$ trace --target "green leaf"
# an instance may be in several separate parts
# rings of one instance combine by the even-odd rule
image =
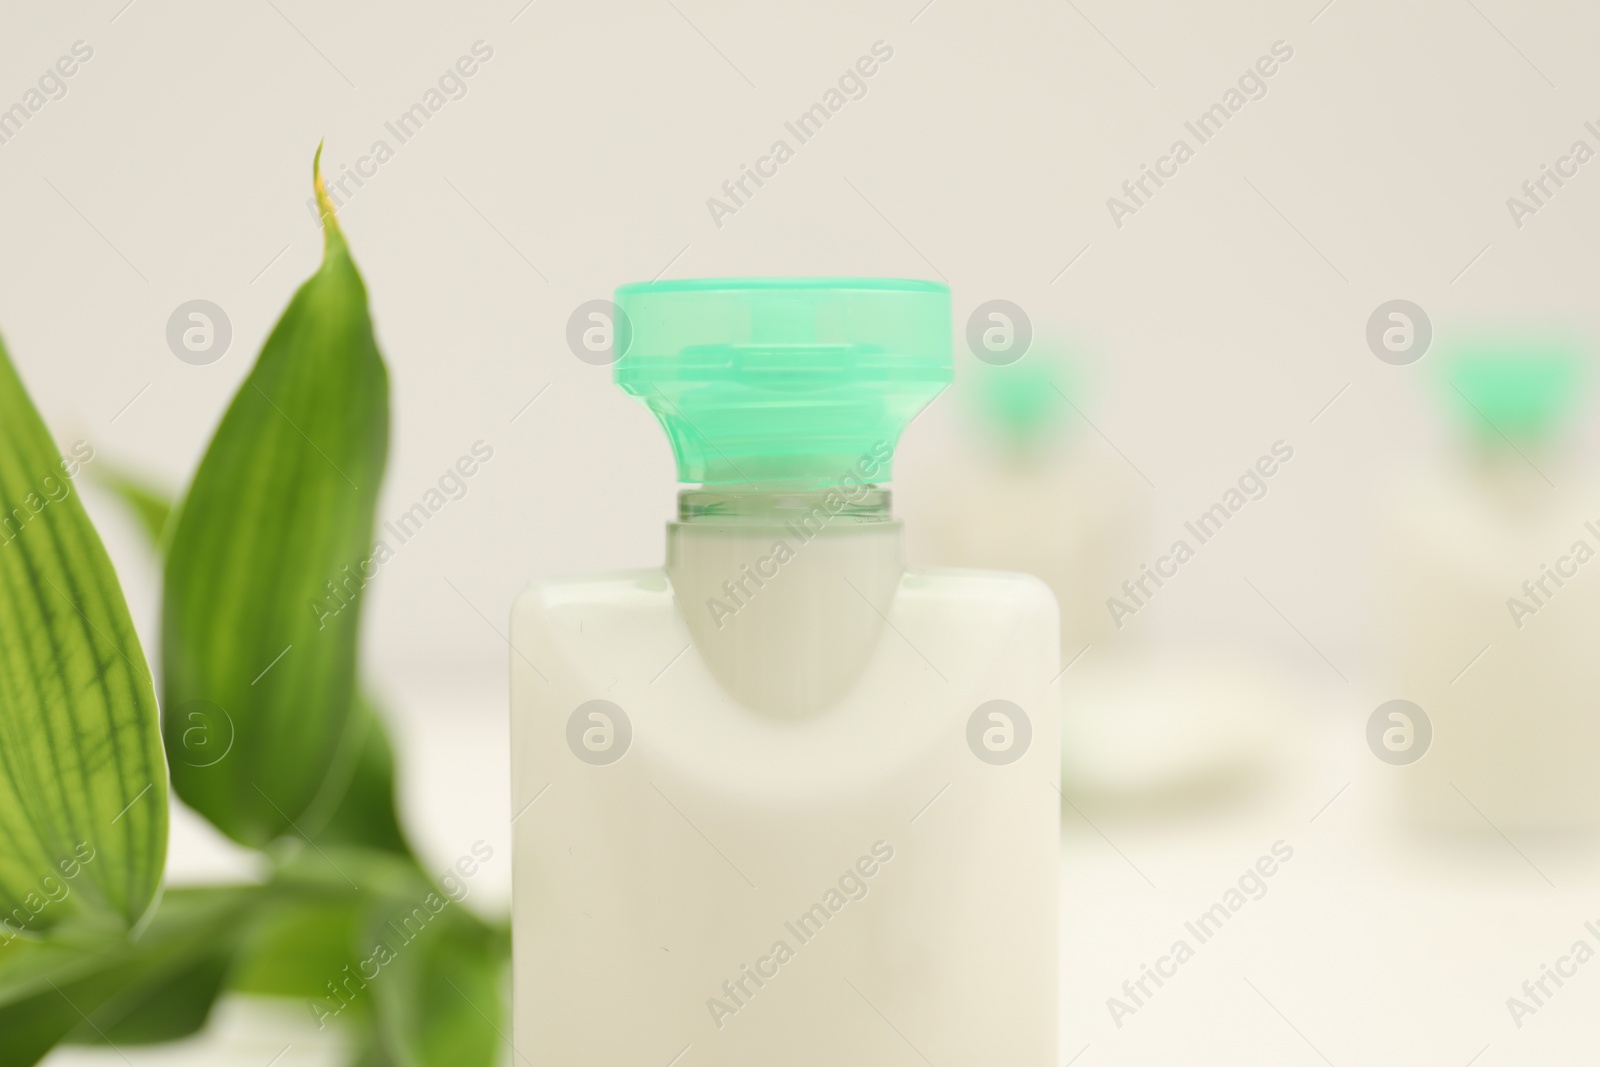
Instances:
[[[117,936],[92,944],[18,941],[0,955],[0,1067],[22,1067],[35,1063],[60,1041],[121,1045],[173,1040],[196,1032],[203,1026],[223,984],[244,919],[263,891],[257,887],[175,889],[166,895],[148,927],[135,939]]]
[[[324,206],[325,254],[321,268],[295,295],[221,422],[178,515],[168,550],[163,606],[164,732],[178,795],[232,838],[258,848],[286,834],[315,832],[302,821],[318,801],[341,754],[359,751],[361,735],[351,736],[362,562],[372,555],[373,516],[388,449],[388,376],[375,343],[365,290],[317,175],[314,183]]]
[[[330,997],[331,987],[370,953],[371,946],[365,943],[371,910],[376,900],[409,898],[428,893],[432,887],[412,858],[373,848],[308,845],[292,843],[269,884],[270,898],[251,918],[230,983],[236,991],[258,995],[297,998],[309,1002]]]
[[[68,1043],[110,1045],[114,1046],[165,1043],[193,1035],[205,1027],[233,963],[231,944],[193,946],[194,955],[169,967],[134,966],[119,976],[117,994],[100,1007],[99,1017],[84,1020],[67,1038]]]
[[[375,946],[368,940],[371,912],[385,902],[422,898],[435,890],[413,859],[370,848],[293,844],[270,882],[274,902],[254,915],[231,983],[239,992],[299,999],[320,1022],[337,1017],[342,1022],[371,1014],[371,998],[361,994],[365,984],[356,977]]]
[[[361,930],[365,904],[359,892],[316,894],[282,899],[255,916],[240,952],[239,964],[230,981],[231,987],[241,993],[308,1000],[327,996],[327,984],[357,962],[353,947]]]
[[[140,477],[103,461],[94,468],[93,480],[114,494],[130,510],[149,539],[152,547],[159,549],[162,543],[162,537],[173,509],[171,496]]]
[[[0,941],[65,925],[132,926],[146,913],[157,891],[167,851],[167,773],[157,729],[157,707],[150,674],[112,565],[73,488],[72,477],[93,451],[81,443],[63,460],[0,344]]]
[[[307,821],[322,827],[312,836],[317,842],[368,846],[408,855],[411,850],[397,816],[394,753],[383,716],[370,696],[359,690],[343,750],[349,756],[337,762],[350,766],[330,769],[330,781],[349,780],[342,796],[334,796],[330,787],[320,797],[334,811],[324,819],[318,811],[308,812]],[[96,468],[95,480],[116,495],[138,519],[153,548],[162,548],[162,535],[173,507],[170,497],[140,477],[101,462]],[[199,756],[192,748],[185,755]]]
[[[319,843],[366,846],[409,855],[411,850],[397,815],[394,752],[383,715],[369,694],[359,690],[343,750],[349,757],[338,761],[350,766],[330,769],[330,782],[348,780],[348,787],[336,798],[329,787],[321,796],[334,811],[324,819],[318,811],[308,812],[307,821],[322,828],[311,836]],[[96,469],[96,480],[116,495],[139,519],[154,548],[161,548],[161,537],[172,508],[171,498],[141,478],[101,462]]]
[[[438,893],[410,900],[381,902],[373,913],[376,922],[368,940],[389,947],[393,957],[370,983],[379,1045],[385,1061],[412,1067],[493,1067],[500,1062],[509,1033],[506,1002],[509,943],[504,931],[486,925],[458,903],[448,902],[434,915],[432,907],[443,899]]]
[[[383,1045],[381,1036],[375,1022],[369,1022],[360,1028],[357,1035],[358,1039],[353,1057],[350,1061],[349,1067],[396,1067],[396,1061],[389,1056]]]
[[[412,1067],[489,1067],[500,1062],[504,1034],[509,1034],[505,1000],[510,945],[508,928],[486,923],[425,876],[413,860],[371,848],[301,847],[277,871],[271,890],[287,903],[247,939],[233,985],[242,991],[301,998],[319,1022],[348,1027],[359,1042],[361,1064]]]
[[[350,739],[354,758],[347,786],[331,816],[321,820],[318,812],[311,812],[309,819],[321,826],[311,837],[316,843],[373,847],[408,856],[411,851],[397,814],[394,751],[382,716],[369,696],[361,694],[352,715]]]

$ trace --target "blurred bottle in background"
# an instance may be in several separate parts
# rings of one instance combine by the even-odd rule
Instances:
[[[970,444],[946,465],[942,487],[923,519],[918,555],[937,565],[1026,572],[1039,576],[1053,589],[1061,609],[1062,791],[1069,798],[1159,815],[1239,793],[1260,782],[1271,766],[1284,761],[1285,702],[1273,681],[1253,667],[1212,651],[1188,652],[1153,648],[1148,620],[1119,628],[1106,602],[1151,558],[1145,483],[1095,432],[1086,379],[1091,368],[1061,344],[1036,343],[1022,360],[1008,365],[966,364],[960,373]]]
[[[1571,432],[1584,370],[1576,344],[1562,340],[1482,337],[1446,349],[1440,392],[1455,417],[1454,448],[1442,465],[1401,485],[1381,552],[1381,662],[1393,695],[1419,705],[1431,723],[1431,740],[1423,756],[1404,770],[1402,790],[1411,814],[1423,825],[1484,828],[1486,819],[1502,831],[1589,828],[1600,825],[1600,531],[1600,502]]]
[[[934,509],[925,542],[930,558],[942,565],[1033,573],[1051,586],[1060,606],[1062,664],[1068,663],[1088,646],[1106,643],[1117,630],[1104,604],[1105,594],[1137,568],[1143,514],[1126,468],[1110,469],[1098,451],[1084,447],[1083,433],[1091,433],[1073,409],[1078,391],[1073,367],[1057,347],[1036,345],[1022,361],[1001,367],[976,362],[964,370],[966,411],[976,447],[963,450],[947,471],[948,482]]]

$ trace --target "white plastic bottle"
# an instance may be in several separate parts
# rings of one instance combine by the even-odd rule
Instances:
[[[1507,833],[1592,830],[1600,826],[1600,658],[1594,653],[1600,589],[1600,520],[1589,475],[1563,437],[1577,394],[1580,364],[1568,345],[1487,339],[1461,347],[1448,362],[1446,393],[1468,434],[1448,466],[1407,491],[1395,506],[1383,554],[1384,660],[1393,698],[1410,701],[1426,716],[1376,714],[1369,743],[1388,762],[1403,764],[1399,784],[1413,820],[1422,825]]]
[[[1107,593],[1140,568],[1145,530],[1139,476],[1109,450],[1098,450],[1075,406],[1088,403],[1059,349],[1036,342],[1020,362],[999,366],[978,364],[963,385],[974,444],[956,451],[943,463],[952,491],[928,499],[925,514],[913,514],[912,555],[954,565],[1021,570],[1044,579],[1056,595],[1062,613],[1061,650],[1064,662],[1097,645],[1096,661],[1113,648],[1126,649],[1145,628],[1121,633],[1105,602]]]
[[[1058,628],[1055,601],[1041,581],[1016,574],[905,569],[887,490],[895,440],[951,376],[949,292],[942,285],[904,280],[673,281],[618,290],[619,383],[647,401],[673,440],[684,490],[662,569],[539,584],[518,599],[512,622],[515,1045],[527,1062],[577,1067],[646,1064],[866,1067],[899,1062],[1055,1067],[1059,798],[1056,787]]]

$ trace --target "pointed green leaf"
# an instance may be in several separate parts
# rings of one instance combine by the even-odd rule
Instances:
[[[62,459],[0,344],[0,940],[72,924],[131,926],[144,915],[157,892],[167,849],[167,773],[157,731],[157,708],[150,674],[112,565],[74,490],[72,476],[93,452],[80,442],[71,459]]]
[[[175,522],[168,549],[163,608],[164,732],[178,794],[233,839],[256,848],[286,834],[315,832],[301,820],[315,807],[340,754],[360,748],[362,736],[350,737],[360,600],[359,566],[371,555],[373,516],[386,458],[388,430],[388,376],[375,343],[366,292],[318,176],[314,182],[324,205],[325,254],[322,266],[297,292],[216,431]]]

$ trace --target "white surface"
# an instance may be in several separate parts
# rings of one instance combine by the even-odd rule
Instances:
[[[350,1054],[344,1036],[334,1027],[319,1031],[311,1014],[298,1004],[231,998],[220,1003],[206,1032],[184,1041],[149,1047],[67,1048],[58,1050],[41,1062],[52,1067],[267,1067],[346,1067]]]
[[[1591,961],[1518,1030],[1505,1003],[1581,937],[1600,948],[1583,923],[1600,923],[1600,848],[1592,838],[1501,837],[1492,829],[1449,838],[1415,836],[1401,829],[1396,789],[1405,770],[1380,764],[1364,746],[1366,708],[1337,697],[1323,729],[1305,727],[1305,758],[1280,765],[1274,786],[1209,806],[1136,811],[1079,800],[1063,810],[1061,1057],[1082,1067],[1245,1063],[1316,1064],[1409,1067],[1413,1065],[1583,1067],[1600,1059],[1600,960]],[[484,903],[504,891],[498,854],[506,820],[505,780],[496,768],[505,760],[505,712],[488,693],[476,700],[447,697],[442,687],[414,685],[398,732],[408,780],[417,784],[407,807],[425,854],[440,867],[476,836],[495,842],[497,861],[483,868]],[[184,1050],[124,1050],[131,1064],[201,1063],[261,1067],[288,1042],[296,1046],[282,1064],[330,1063],[325,1045],[313,1045],[311,1014],[290,1004],[280,1016],[223,1014],[216,1031]],[[1140,1010],[1116,1028],[1105,1002],[1186,934],[1184,929],[1280,839],[1295,853],[1268,881],[1265,898],[1250,901]],[[188,831],[174,834],[174,865],[198,869],[203,843]],[[125,1062],[113,1053],[64,1050],[48,1061],[54,1067]],[[1306,687],[1298,699],[1329,703],[1329,695]]]
[[[1246,802],[1185,812],[1120,814],[1085,803],[1064,813],[1063,1057],[1084,1067],[1162,1063],[1224,1064],[1449,1065],[1576,1067],[1600,1057],[1600,1036],[1593,1024],[1600,1001],[1600,963],[1590,961],[1538,1013],[1515,1025],[1505,1002],[1581,938],[1600,950],[1600,938],[1584,929],[1586,920],[1600,926],[1600,850],[1593,839],[1504,837],[1482,821],[1474,832],[1445,838],[1407,833],[1397,788],[1406,770],[1379,763],[1366,748],[1363,732],[1368,708],[1344,700],[1322,728],[1308,731],[1310,759],[1284,765],[1275,787]],[[1203,945],[1186,929],[1280,839],[1295,852],[1266,882],[1266,896],[1249,902]],[[1196,953],[1142,1008],[1116,1025],[1106,1001],[1181,938],[1187,939]]]

